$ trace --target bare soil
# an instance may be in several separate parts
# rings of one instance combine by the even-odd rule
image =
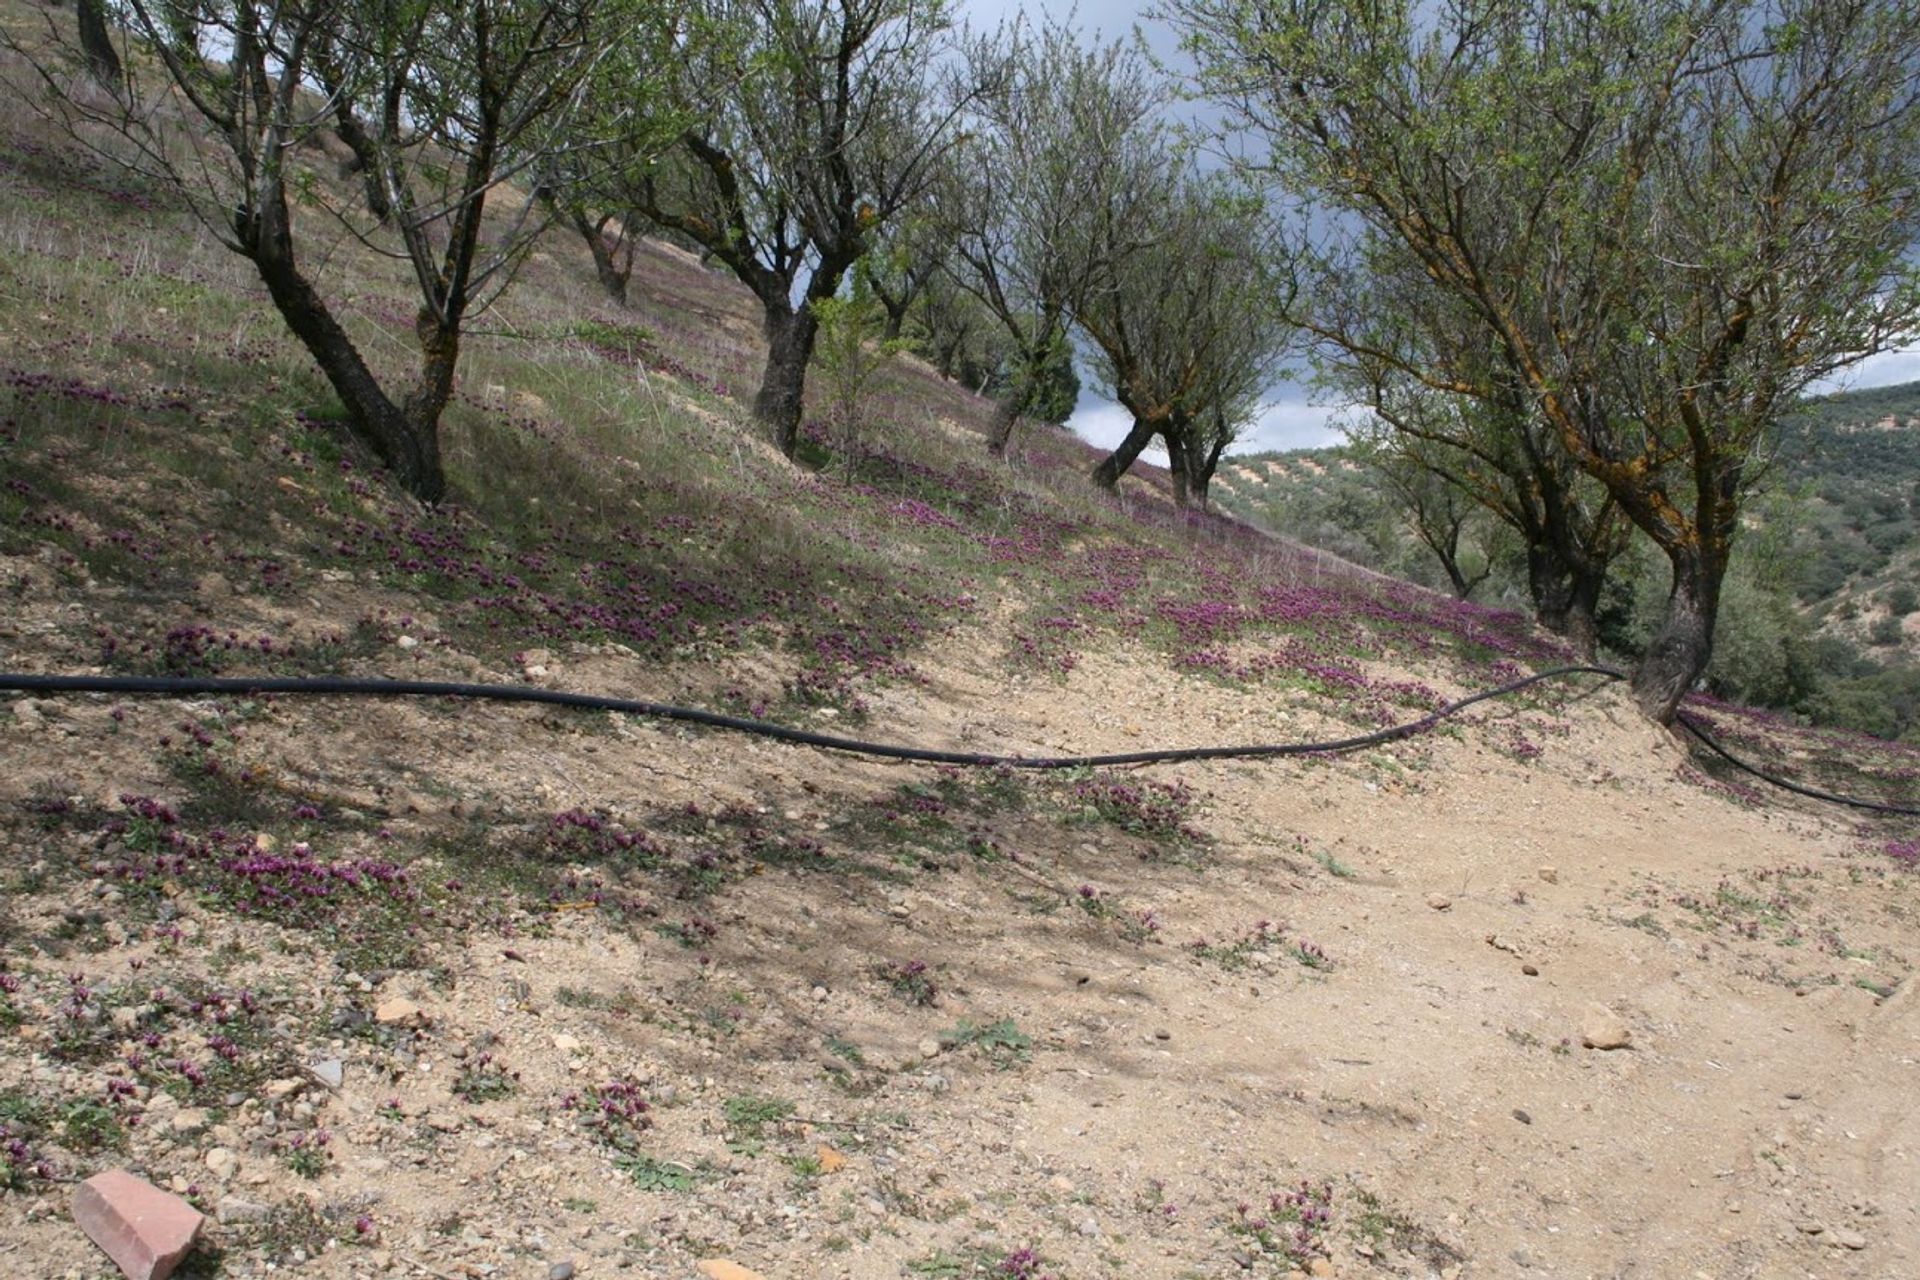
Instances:
[[[1494,707],[1450,733],[1347,758],[1158,769],[1136,777],[1193,788],[1199,841],[1150,840],[1094,820],[1051,780],[971,816],[998,851],[970,853],[953,824],[862,828],[873,801],[932,773],[730,736],[481,705],[280,702],[249,719],[236,756],[269,768],[279,793],[382,816],[398,839],[442,849],[578,806],[638,823],[689,803],[858,854],[860,870],[756,864],[705,897],[677,898],[638,874],[622,886],[658,899],[633,916],[566,902],[427,937],[419,965],[391,973],[347,973],[308,934],[177,898],[184,943],[130,924],[98,938],[61,930],[115,890],[86,872],[99,841],[15,824],[9,860],[70,867],[6,903],[9,962],[29,975],[21,1024],[0,1047],[0,1090],[50,1099],[96,1095],[121,1068],[50,1053],[66,973],[94,984],[204,980],[276,994],[280,1082],[188,1110],[157,1088],[130,1100],[130,1144],[115,1157],[208,1206],[244,1199],[271,1216],[209,1226],[219,1274],[542,1276],[565,1260],[581,1275],[692,1276],[698,1259],[726,1256],[766,1277],[1019,1275],[1028,1246],[1057,1277],[1288,1275],[1899,1277],[1920,1273],[1920,1008],[1910,996],[1918,881],[1869,854],[1835,814],[1784,802],[1755,809],[1701,784],[1682,751],[1604,689],[1551,709]],[[935,654],[925,684],[888,690],[862,733],[895,741],[1025,751],[1300,738],[1328,727],[1118,646],[1095,651],[1068,677],[1012,677],[964,634]],[[122,792],[175,795],[179,779],[154,772],[152,737],[200,706],[39,700],[0,719],[7,809],[59,792],[106,810]],[[0,1196],[0,1270],[34,1278],[103,1275],[54,1181]],[[653,1105],[626,1169],[567,1098],[631,1080]],[[543,681],[645,696],[655,675],[614,654],[551,655]],[[422,646],[389,654],[393,673],[513,675]],[[332,1136],[317,1178],[290,1170],[286,1134],[317,1125]],[[516,1077],[503,1097],[461,1098],[450,1089],[474,1069]],[[1597,1007],[1625,1020],[1629,1048],[1585,1048]],[[424,1025],[381,1028],[366,1015],[396,996],[418,1003]],[[1518,723],[1547,744],[1530,763],[1493,747]],[[39,600],[11,628],[21,648],[55,600]],[[337,1092],[302,1069],[324,1059],[343,1064]],[[668,934],[695,918],[712,931],[688,947]],[[1321,1203],[1329,1221],[1278,1225]]]

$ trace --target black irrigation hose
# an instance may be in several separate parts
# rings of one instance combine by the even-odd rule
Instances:
[[[1573,665],[1546,670],[1451,702],[1415,720],[1363,735],[1315,742],[1150,750],[1099,755],[1043,757],[960,752],[875,743],[693,708],[527,686],[412,680],[329,677],[155,677],[40,675],[0,672],[0,691],[169,695],[254,695],[458,697],[612,711],[747,733],[784,742],[887,759],[962,766],[1049,770],[1240,758],[1269,758],[1345,752],[1413,737],[1473,705],[1556,679],[1587,673],[1615,680],[1627,678],[1620,670],[1601,666]],[[1851,798],[1812,789],[1763,772],[1731,755],[1699,726],[1681,716],[1680,723],[1706,745],[1740,769],[1771,784],[1811,798],[1886,813],[1920,815],[1920,809]]]
[[[1766,773],[1735,756],[1694,721],[1683,715],[1676,715],[1677,722],[1704,745],[1734,767],[1771,785],[1809,798],[1876,812],[1920,817],[1920,807],[1865,800],[1824,791]]]

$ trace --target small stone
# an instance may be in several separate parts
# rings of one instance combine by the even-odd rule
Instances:
[[[1050,1179],[1048,1185],[1050,1189],[1059,1194],[1066,1195],[1072,1195],[1076,1189],[1075,1184],[1069,1179],[1059,1174]]]
[[[1330,1260],[1324,1257],[1313,1259],[1308,1265],[1308,1274],[1313,1277],[1331,1277],[1335,1275],[1335,1270]]]
[[[576,1273],[576,1267],[574,1262],[569,1260],[552,1263],[548,1269],[548,1280],[573,1280]]]
[[[1825,1224],[1817,1220],[1802,1220],[1796,1224],[1796,1228],[1802,1233],[1811,1236],[1817,1236],[1823,1234],[1826,1229]]]
[[[572,1035],[561,1033],[553,1036],[551,1042],[555,1050],[563,1054],[571,1055],[579,1052],[582,1046],[582,1042]]]
[[[1533,977],[1539,975],[1539,970],[1537,966],[1529,963],[1522,966],[1523,975]]]
[[[1549,884],[1559,884],[1559,872],[1556,866],[1545,865],[1538,868],[1538,875],[1540,880]]]
[[[216,1207],[216,1218],[222,1225],[245,1224],[263,1222],[271,1216],[272,1209],[267,1205],[234,1196],[221,1197]]]
[[[1862,1234],[1851,1229],[1841,1228],[1833,1231],[1831,1237],[1834,1242],[1847,1249],[1856,1251],[1865,1249],[1868,1244],[1867,1238]]]
[[[706,1280],[765,1280],[760,1274],[727,1259],[711,1258],[702,1260],[697,1265],[697,1269]]]
[[[843,1169],[847,1163],[847,1157],[836,1149],[826,1144],[818,1144],[816,1148],[816,1159],[823,1175],[831,1175]]]
[[[1079,1234],[1086,1238],[1093,1239],[1098,1238],[1101,1234],[1098,1222],[1092,1218],[1088,1218],[1079,1223],[1077,1229]]]
[[[1446,895],[1438,893],[1428,895],[1427,904],[1434,911],[1445,911],[1450,909],[1452,905],[1452,899]]]
[[[811,999],[816,1002],[824,1002],[828,997],[828,992],[825,987],[816,985],[811,990]]]
[[[1516,1108],[1511,1113],[1514,1119],[1525,1125],[1531,1125],[1533,1122],[1530,1114],[1523,1109]]]
[[[399,648],[406,649],[412,649],[418,646],[419,640],[414,636],[402,634],[395,640]]]
[[[174,1133],[189,1134],[205,1129],[209,1123],[209,1116],[203,1108],[185,1108],[174,1114],[168,1126]]]
[[[400,997],[395,997],[380,1002],[375,1008],[375,1019],[379,1024],[389,1026],[418,1026],[424,1021],[424,1015],[419,1006],[410,1000]]]
[[[1632,1040],[1632,1033],[1625,1020],[1606,1006],[1595,1004],[1590,1007],[1582,1025],[1582,1044],[1587,1048],[1599,1050],[1615,1050],[1630,1047]]]
[[[329,1059],[316,1062],[311,1065],[310,1070],[315,1079],[331,1090],[339,1091],[344,1082],[344,1064],[338,1060]]]
[[[922,1038],[917,1045],[917,1051],[922,1059],[932,1059],[938,1056],[941,1051],[939,1040],[932,1038]]]
[[[237,1155],[230,1148],[217,1146],[208,1151],[204,1158],[204,1164],[217,1179],[224,1181],[232,1178],[238,1170],[239,1162]]]
[[[1169,1029],[1162,1028],[1155,1030],[1153,1034],[1155,1039],[1161,1041],[1168,1041],[1172,1038],[1172,1034]]]
[[[162,1190],[124,1170],[114,1168],[89,1178],[75,1191],[71,1214],[84,1233],[107,1254],[128,1280],[165,1280],[192,1249],[205,1218],[183,1199]]]

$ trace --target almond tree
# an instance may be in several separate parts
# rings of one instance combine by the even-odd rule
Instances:
[[[936,62],[952,43],[944,0],[701,0],[683,9],[704,26],[734,36],[689,52],[675,97],[683,103],[706,101],[708,86],[721,81],[732,86],[681,133],[676,145],[684,162],[644,174],[634,206],[647,218],[698,243],[751,290],[761,304],[768,357],[752,411],[789,458],[798,446],[807,366],[819,331],[813,303],[834,296],[877,233],[919,198],[956,137],[955,122],[977,91],[969,84],[943,94],[934,79]]]
[[[73,92],[57,66],[39,61],[34,67],[79,137],[102,125],[131,146],[110,155],[176,187],[219,242],[252,262],[274,305],[341,399],[351,429],[415,496],[431,504],[447,492],[438,426],[453,389],[464,324],[498,297],[541,226],[531,200],[494,201],[501,184],[536,175],[547,158],[579,144],[567,131],[578,87],[615,33],[641,20],[645,12],[628,5],[602,30],[600,0],[429,0],[399,6],[376,0],[124,0],[119,7],[140,50],[126,61],[123,97],[109,105]],[[409,265],[418,289],[416,372],[398,392],[369,364],[315,284],[305,260],[317,215],[295,213],[294,191],[323,205],[370,246]],[[300,148],[342,120],[341,134],[380,200],[370,215],[358,201],[338,201],[301,166]]]
[[[1276,268],[1285,260],[1270,222],[1258,205],[1219,180],[1175,172],[1162,189],[1144,185],[1091,218],[1096,268],[1073,300],[1072,318],[1095,352],[1094,371],[1107,393],[1133,416],[1128,436],[1091,473],[1095,483],[1110,490],[1157,435],[1167,447],[1177,503],[1206,508],[1210,480],[1225,449],[1252,417],[1259,395],[1284,348],[1289,331],[1283,317],[1289,298]]]
[[[1646,714],[1665,723],[1705,669],[1744,490],[1776,418],[1810,383],[1911,334],[1920,312],[1911,247],[1920,228],[1920,5],[1913,0],[1470,0],[1436,7],[1408,1],[1334,6],[1315,0],[1168,0],[1201,68],[1201,82],[1266,149],[1265,166],[1276,182],[1317,201],[1332,229],[1363,226],[1406,250],[1433,292],[1454,301],[1497,355],[1486,378],[1464,378],[1389,350],[1371,352],[1435,389],[1490,399],[1508,377],[1559,447],[1666,556],[1672,576],[1665,615],[1632,678]]]
[[[989,452],[1003,454],[1018,419],[1030,410],[1069,346],[1068,324],[1071,301],[1088,293],[1102,253],[1126,253],[1135,247],[1122,210],[1135,196],[1137,183],[1163,181],[1169,172],[1158,119],[1167,91],[1133,46],[1120,42],[1088,48],[1066,25],[1051,21],[1034,31],[1021,22],[971,39],[966,54],[983,80],[1004,66],[997,93],[982,98],[969,124],[968,145],[946,172],[930,218],[952,245],[951,279],[978,298],[1006,331],[1012,357],[989,433]],[[1092,220],[1114,217],[1103,237]]]

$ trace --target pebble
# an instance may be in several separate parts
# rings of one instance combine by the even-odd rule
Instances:
[[[231,1149],[224,1147],[214,1147],[207,1152],[204,1158],[205,1165],[214,1176],[223,1181],[231,1178],[238,1170],[239,1164],[238,1157]]]
[[[917,1050],[921,1059],[932,1059],[938,1056],[941,1051],[941,1047],[938,1040],[931,1038],[922,1038],[917,1045]]]
[[[1539,975],[1539,970],[1537,966],[1529,963],[1522,966],[1523,975],[1527,976],[1534,977]]]
[[[816,1002],[824,1002],[828,997],[828,992],[825,987],[816,985],[811,989],[811,998]]]
[[[1446,911],[1452,907],[1452,899],[1446,895],[1434,892],[1427,897],[1427,906],[1436,911]]]
[[[1868,1244],[1868,1240],[1862,1233],[1849,1229],[1842,1228],[1834,1230],[1831,1237],[1836,1243],[1849,1250],[1864,1250]]]
[[[344,1064],[336,1058],[313,1063],[310,1069],[315,1079],[331,1090],[339,1090],[344,1082]]]
[[[1511,1113],[1514,1119],[1525,1125],[1531,1125],[1533,1122],[1529,1113],[1522,1109],[1516,1108]]]
[[[1538,868],[1539,879],[1548,884],[1559,884],[1559,872],[1556,866],[1544,865]]]
[[[573,1280],[576,1273],[576,1267],[574,1262],[569,1259],[552,1264],[548,1269],[548,1280]]]

